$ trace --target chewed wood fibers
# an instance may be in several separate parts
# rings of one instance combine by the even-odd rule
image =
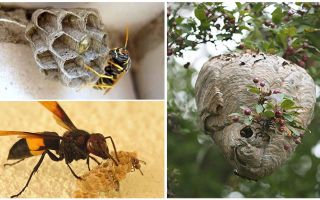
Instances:
[[[78,180],[76,184],[76,190],[73,192],[72,197],[79,198],[87,198],[110,197],[119,197],[119,193],[118,193],[121,189],[121,181],[125,179],[128,173],[135,171],[132,160],[137,159],[137,154],[134,152],[130,152],[118,151],[119,162],[120,161],[117,167],[111,159],[106,160],[103,164],[96,166],[95,168],[81,176],[82,180]],[[112,157],[115,154],[112,152]],[[135,173],[141,173],[136,171]]]

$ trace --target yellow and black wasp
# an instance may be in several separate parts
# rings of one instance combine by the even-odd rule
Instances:
[[[131,59],[129,55],[129,53],[127,49],[128,39],[128,29],[126,29],[125,43],[124,47],[120,47],[114,48],[109,51],[109,57],[107,61],[107,65],[104,67],[104,71],[102,75],[91,68],[91,67],[86,65],[85,68],[91,71],[96,74],[99,78],[98,80],[93,87],[97,89],[101,89],[106,91],[107,92],[128,72],[131,67]]]
[[[51,132],[47,131],[34,133],[21,131],[0,131],[0,136],[18,135],[21,139],[13,145],[9,151],[8,160],[19,160],[11,164],[4,164],[10,166],[18,163],[29,157],[36,156],[41,156],[38,162],[33,169],[25,185],[20,192],[10,197],[18,197],[27,188],[32,177],[38,170],[43,161],[45,156],[48,155],[51,160],[56,161],[60,161],[64,160],[71,172],[77,179],[81,179],[73,170],[70,165],[71,162],[79,160],[87,160],[88,169],[90,170],[89,161],[91,159],[100,164],[93,155],[97,156],[103,159],[111,159],[117,167],[118,166],[119,160],[114,142],[111,136],[106,137],[99,133],[88,133],[87,131],[79,129],[75,126],[64,111],[57,102],[49,101],[51,102],[39,102],[53,114],[55,119],[58,124],[67,130],[61,137],[55,132]],[[111,142],[115,153],[115,158],[109,153],[109,149],[107,145],[108,138]],[[136,160],[133,167],[137,169],[140,167]]]

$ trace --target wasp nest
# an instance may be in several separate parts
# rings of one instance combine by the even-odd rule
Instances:
[[[120,181],[124,179],[128,173],[133,171],[137,169],[140,170],[140,162],[144,162],[137,159],[137,154],[133,152],[127,152],[120,151],[118,154],[119,161],[120,161],[118,166],[115,165],[113,161],[109,159],[104,163],[96,167],[92,170],[88,172],[81,177],[84,180],[77,180],[77,189],[72,196],[76,198],[86,198],[109,197],[117,197],[117,193],[120,189]],[[115,157],[114,153],[112,151],[112,156]]]
[[[101,74],[105,62],[107,58],[108,49],[107,44],[107,35],[103,30],[101,19],[97,11],[92,9],[72,9],[68,10],[60,9],[39,9],[33,13],[31,22],[27,25],[26,32],[26,38],[31,44],[35,60],[37,64],[43,72],[51,78],[58,79],[65,85],[72,87],[78,87],[83,84],[96,82],[98,78],[95,74],[85,69],[84,64],[89,66]]]
[[[302,107],[299,111],[299,120],[305,129],[311,121],[316,100],[315,91],[315,85],[312,79],[304,69],[277,56],[247,53],[245,54],[235,54],[218,56],[210,59],[203,67],[200,72],[196,84],[196,101],[201,120],[207,133],[211,135],[218,146],[239,175],[247,178],[256,180],[271,174],[281,166],[290,156],[294,152],[296,145],[293,140],[281,134],[275,134],[273,130],[263,130],[257,125],[250,127],[251,135],[246,135],[240,134],[243,129],[247,128],[245,124],[237,123],[228,123],[228,116],[232,113],[241,112],[240,106],[246,106],[251,107],[255,104],[256,100],[252,93],[247,91],[246,85],[251,85],[254,78],[258,77],[265,81],[265,87],[272,89],[279,88],[283,93],[292,96],[297,105]],[[290,147],[285,150],[284,145]]]

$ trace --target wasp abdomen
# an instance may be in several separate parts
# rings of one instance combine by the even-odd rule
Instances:
[[[11,160],[27,158],[33,156],[30,152],[29,149],[28,145],[26,141],[26,139],[21,139],[15,143],[11,148],[9,152],[8,158],[6,159]]]

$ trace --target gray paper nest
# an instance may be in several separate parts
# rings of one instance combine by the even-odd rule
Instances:
[[[311,121],[316,100],[315,91],[315,85],[312,79],[304,69],[277,56],[249,53],[243,54],[232,54],[219,56],[212,58],[204,65],[199,74],[196,84],[196,101],[200,118],[207,133],[211,135],[215,142],[219,147],[226,158],[238,174],[249,179],[257,180],[271,174],[285,163],[290,156],[294,152],[296,145],[291,139],[283,135],[272,132],[265,133],[260,131],[258,125],[252,125],[253,135],[248,138],[241,136],[240,132],[246,125],[239,123],[227,123],[229,114],[237,112],[241,112],[240,106],[245,105],[251,107],[254,105],[255,101],[253,94],[247,91],[246,85],[252,84],[252,79],[258,77],[264,80],[266,87],[273,86],[269,89],[279,88],[286,94],[293,97],[297,105],[304,108],[298,110],[299,114],[299,119],[303,127],[307,127]],[[284,145],[289,145],[289,150],[283,149]]]
[[[72,87],[78,87],[84,84],[96,82],[98,78],[95,74],[85,69],[83,64],[88,65],[98,72],[102,73],[109,51],[107,44],[107,34],[104,32],[100,17],[97,11],[92,9],[72,9],[68,10],[62,9],[39,9],[33,13],[31,22],[27,25],[26,34],[27,40],[31,43],[32,49],[36,63],[45,74],[52,78],[60,80],[65,85]]]

